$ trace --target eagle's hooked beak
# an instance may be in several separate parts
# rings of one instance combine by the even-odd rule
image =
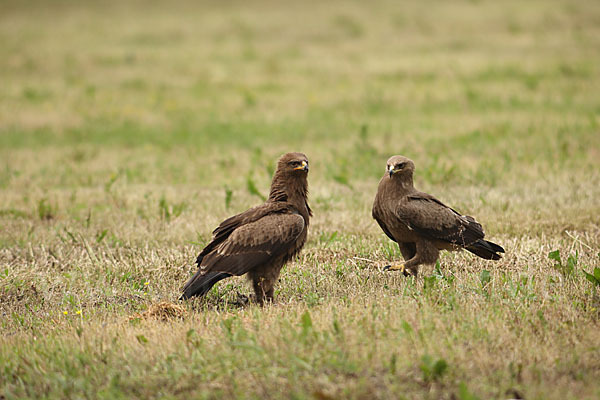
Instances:
[[[307,171],[309,170],[308,165],[309,164],[305,161],[302,161],[302,162],[301,166],[294,168],[294,170],[302,170]]]
[[[389,165],[388,168],[388,172],[390,177],[392,177],[393,173],[395,172],[394,167],[393,165]]]

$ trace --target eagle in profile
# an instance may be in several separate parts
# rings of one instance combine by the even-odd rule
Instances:
[[[387,236],[397,243],[404,259],[404,263],[385,266],[384,270],[398,270],[407,275],[417,275],[419,264],[433,264],[438,260],[440,250],[449,250],[453,251],[465,249],[484,259],[499,260],[504,250],[501,246],[484,239],[484,232],[481,225],[471,216],[462,215],[433,196],[415,189],[413,183],[414,162],[406,157],[397,155],[391,157],[387,162],[386,172],[380,181],[372,210],[372,215]]]
[[[180,299],[188,299],[194,296],[203,296],[219,281],[234,275],[239,276],[246,274],[252,282],[257,302],[261,304],[273,300],[274,286],[284,264],[300,252],[306,241],[309,222],[312,212],[307,202],[308,188],[307,178],[309,166],[307,157],[301,153],[287,153],[280,157],[272,182],[268,199],[262,204],[225,220],[213,231],[214,238],[200,253],[196,260],[199,270],[186,282]]]

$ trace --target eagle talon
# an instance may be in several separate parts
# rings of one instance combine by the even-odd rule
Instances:
[[[236,303],[240,304],[241,305],[247,305],[250,301],[250,297],[247,295],[237,292],[237,296]]]
[[[391,265],[387,265],[382,269],[385,271],[401,271],[406,277],[407,273],[407,272],[404,264],[393,264]]]

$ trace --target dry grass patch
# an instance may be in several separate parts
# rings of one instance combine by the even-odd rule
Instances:
[[[152,303],[144,312],[132,314],[128,319],[129,321],[153,319],[166,322],[175,319],[183,319],[186,315],[186,309],[180,305],[167,302]]]

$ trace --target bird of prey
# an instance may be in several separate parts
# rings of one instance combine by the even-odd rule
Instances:
[[[190,278],[185,285],[180,299],[188,299],[194,296],[202,296],[208,292],[214,284],[225,278],[247,274],[253,285],[258,304],[273,300],[274,286],[284,264],[295,256],[302,248],[306,240],[309,222],[312,212],[307,202],[308,188],[307,178],[309,167],[307,157],[301,153],[287,153],[280,157],[272,182],[268,199],[262,204],[225,220],[213,231],[213,239],[200,253],[196,261],[199,268],[195,275]]]
[[[417,275],[419,264],[433,264],[438,260],[440,250],[460,250],[465,249],[484,259],[498,260],[505,251],[502,247],[484,239],[484,232],[481,225],[472,217],[464,215],[449,207],[433,196],[416,190],[413,185],[414,162],[406,157],[397,155],[391,157],[387,162],[386,172],[380,181],[372,210],[372,215],[387,236],[392,240],[397,242],[405,262],[386,266],[384,270],[398,270],[407,275]]]

